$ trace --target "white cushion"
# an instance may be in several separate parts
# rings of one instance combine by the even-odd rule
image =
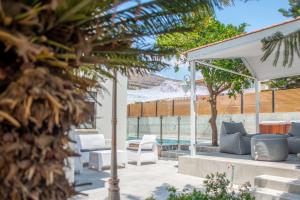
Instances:
[[[158,136],[154,135],[143,135],[141,143],[142,141],[142,143],[145,142],[152,142],[156,143],[156,137]],[[142,147],[142,149],[151,149],[153,148],[153,144],[144,144]]]
[[[80,134],[79,137],[80,145],[80,149],[83,150],[93,150],[105,148],[105,139],[103,134]]]
[[[143,135],[142,140],[143,141],[151,142],[155,142],[156,141],[156,137],[158,136],[155,135]]]
[[[142,150],[152,150],[153,148],[153,143],[156,143],[156,140],[157,136],[155,135],[143,135],[142,140],[129,140],[128,142],[127,149],[129,150],[133,150],[137,151],[139,147],[139,144],[142,143],[148,142],[152,142],[152,145],[151,143],[149,144],[143,144],[142,146]]]

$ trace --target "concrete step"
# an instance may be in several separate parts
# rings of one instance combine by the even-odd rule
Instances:
[[[300,199],[300,195],[292,193],[285,192],[277,190],[275,190],[264,188],[255,188],[254,193],[255,199],[258,200],[298,200]]]
[[[299,194],[300,196],[300,180],[298,179],[287,178],[283,177],[267,175],[263,175],[255,177],[254,184],[255,187],[272,189],[274,190],[278,190],[283,192]]]

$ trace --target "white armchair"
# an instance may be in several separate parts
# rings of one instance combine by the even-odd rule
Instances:
[[[156,163],[158,159],[158,151],[156,141],[156,136],[154,135],[144,135],[142,139],[143,140],[132,140],[127,142],[127,153],[128,161],[132,161],[137,162],[137,165],[140,166],[142,162],[152,162]]]
[[[110,148],[110,141],[109,139],[105,139],[103,134],[98,134],[97,131],[94,132],[90,134],[83,134],[78,131],[75,132],[77,132],[76,137],[76,152],[80,154],[81,156],[76,158],[75,161],[75,172],[80,173],[84,164],[89,162],[89,153],[92,151],[105,150],[109,150]]]

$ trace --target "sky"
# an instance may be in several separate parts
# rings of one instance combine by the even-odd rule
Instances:
[[[225,24],[229,24],[238,25],[242,23],[247,23],[248,25],[246,29],[247,33],[253,31],[285,21],[290,20],[283,16],[277,9],[284,8],[289,8],[288,0],[250,0],[245,3],[242,0],[238,1],[236,0],[235,5],[231,7],[227,7],[220,10],[216,10],[216,16],[218,20]],[[189,74],[187,66],[182,66],[176,74],[172,68],[165,69],[157,74],[171,78],[182,80],[185,74]],[[176,63],[173,59],[170,63]],[[200,78],[200,74],[195,78]]]

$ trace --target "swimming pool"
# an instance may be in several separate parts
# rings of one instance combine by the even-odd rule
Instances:
[[[174,139],[162,139],[162,141],[159,139],[157,139],[157,143],[159,144],[166,145],[176,145],[178,144],[178,140]],[[188,140],[179,140],[179,144],[184,145],[189,145],[190,143],[190,141]],[[128,137],[127,140],[132,140],[137,139],[136,137]]]

